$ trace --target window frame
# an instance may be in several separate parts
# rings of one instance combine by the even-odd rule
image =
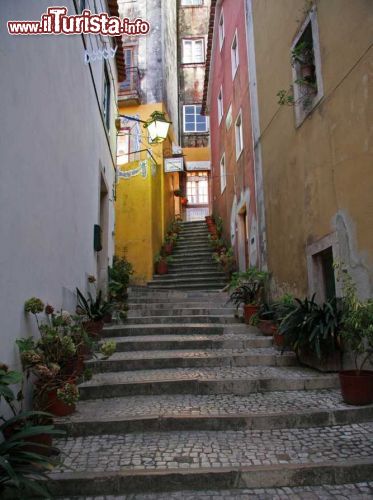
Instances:
[[[243,139],[243,127],[242,116],[242,112],[241,108],[239,112],[237,115],[235,122],[235,141],[236,159],[237,161],[240,157],[242,153],[244,148]],[[242,145],[240,150],[238,150],[238,144]],[[237,140],[239,134],[239,141],[237,141]],[[238,126],[238,121],[240,121],[240,123]]]
[[[181,7],[199,7],[204,5],[204,0],[181,0]],[[199,2],[197,3],[183,3],[188,1],[193,2]]]
[[[222,7],[222,9],[219,18],[218,28],[219,40],[219,44],[220,50],[221,52],[224,43],[225,37],[225,27],[224,12]]]
[[[301,90],[301,86],[295,82],[299,79],[299,69],[296,64],[292,66],[292,75],[294,98],[294,107],[296,127],[297,129],[299,127],[318,104],[324,96],[324,91],[322,77],[320,45],[319,32],[316,9],[314,6],[307,15],[292,43],[290,52],[292,52],[299,42],[309,25],[311,28],[314,58],[317,87],[317,92],[312,101],[309,107],[305,108],[302,104],[301,100],[302,96]]]
[[[232,80],[234,80],[235,76],[236,76],[240,61],[239,60],[239,52],[238,33],[236,28],[236,30],[232,41],[231,48],[231,60],[232,76]],[[233,47],[235,43],[236,47],[234,49]]]
[[[205,40],[202,36],[197,38],[183,38],[182,41],[182,64],[205,64]],[[202,60],[198,61],[194,61],[194,51],[193,49],[197,42],[202,42],[202,47],[201,52],[202,56]],[[187,43],[191,43],[191,61],[185,61],[185,46]]]
[[[223,89],[221,84],[217,100],[218,120],[220,125],[223,119],[224,115],[224,104]]]
[[[220,159],[220,164],[219,162],[220,168],[220,186],[221,194],[225,191],[227,183],[226,163],[226,159],[225,152],[224,152]]]
[[[199,107],[202,109],[202,105],[200,104],[184,104],[183,107],[183,134],[205,134],[209,133],[209,121],[207,116],[204,116],[199,113],[197,116],[196,111],[196,108]],[[187,107],[194,107],[194,117],[201,115],[205,119],[206,123],[206,130],[202,131],[196,130],[197,126],[197,121],[195,117],[195,129],[194,131],[186,130],[185,124],[186,126],[186,120],[185,122],[186,114],[185,112]]]

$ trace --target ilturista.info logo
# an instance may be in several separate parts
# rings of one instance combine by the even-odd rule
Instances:
[[[96,35],[117,36],[126,35],[135,36],[146,35],[150,29],[150,24],[146,21],[140,18],[131,21],[127,18],[122,18],[115,16],[109,16],[106,12],[98,13],[93,13],[88,9],[83,10],[80,15],[68,15],[68,9],[65,7],[57,6],[48,8],[46,13],[43,13],[39,21],[27,20],[7,20],[8,33],[12,35],[59,35],[92,34]]]

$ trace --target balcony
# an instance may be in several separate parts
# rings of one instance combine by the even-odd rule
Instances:
[[[119,84],[118,100],[121,104],[130,105],[140,104],[141,100],[141,96],[140,73],[138,67],[126,67],[126,79]]]

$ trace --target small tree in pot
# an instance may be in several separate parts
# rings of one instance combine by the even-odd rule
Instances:
[[[348,349],[353,354],[355,370],[344,370],[339,373],[340,378],[342,395],[344,401],[349,404],[360,405],[369,404],[373,402],[373,371],[365,368],[372,363],[373,357],[373,300],[361,301],[357,298],[356,286],[351,277],[341,265],[337,263],[338,278],[342,283],[344,296],[342,300],[342,321],[341,336],[344,348]]]
[[[156,273],[160,275],[167,274],[168,274],[168,265],[172,260],[173,259],[169,256],[158,254],[155,259],[156,269]]]

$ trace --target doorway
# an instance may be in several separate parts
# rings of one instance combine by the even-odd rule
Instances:
[[[106,290],[107,282],[107,273],[109,261],[108,258],[108,247],[109,213],[109,201],[108,190],[106,183],[102,174],[100,174],[100,191],[99,224],[101,231],[101,244],[102,248],[101,251],[97,252],[97,275],[99,288]]]
[[[243,272],[247,270],[249,266],[249,242],[248,233],[249,235],[248,220],[246,206],[244,206],[238,214],[237,220],[238,242],[238,258],[239,270]]]
[[[186,210],[186,221],[200,220],[204,220],[205,216],[209,214],[209,205],[208,172],[187,172],[186,195],[187,195],[188,203]]]

